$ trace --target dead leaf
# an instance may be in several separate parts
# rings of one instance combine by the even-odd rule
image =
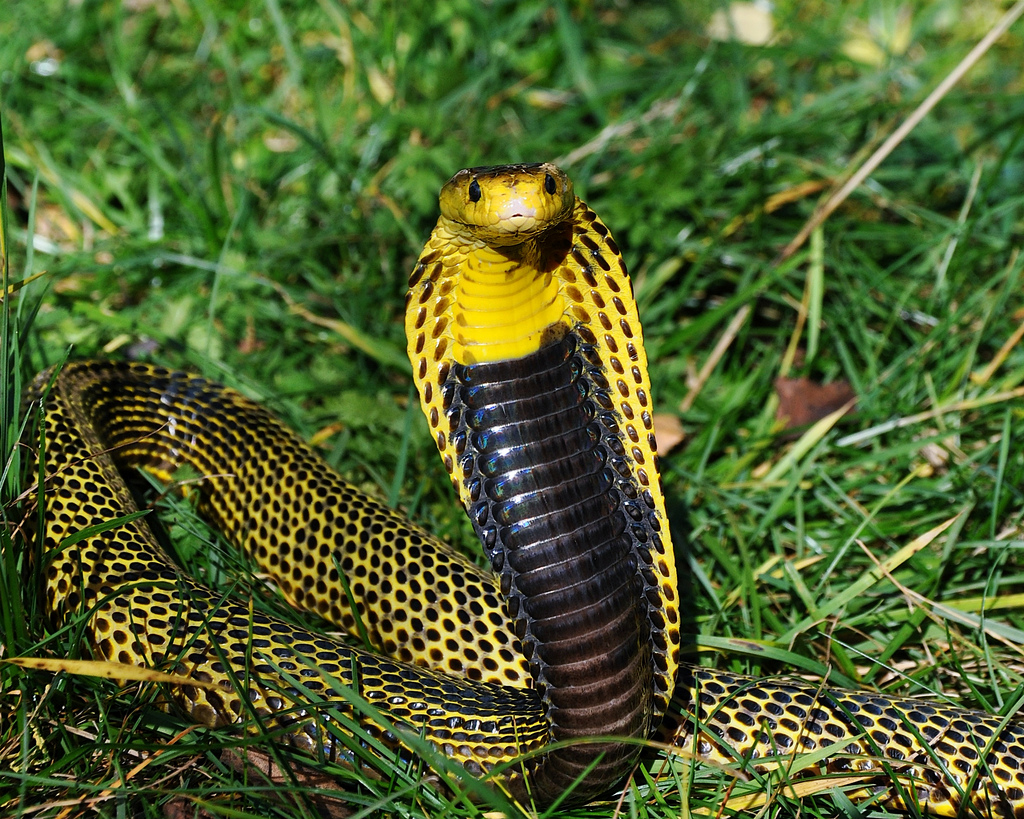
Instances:
[[[329,796],[318,791],[337,791],[339,787],[337,780],[310,765],[306,765],[294,760],[290,761],[288,772],[284,772],[272,756],[259,748],[249,748],[243,752],[239,750],[225,750],[221,755],[221,760],[229,767],[251,780],[264,779],[275,785],[291,786],[295,784],[308,790],[307,797],[323,819],[344,819],[355,812],[352,806],[346,803],[338,796]]]
[[[888,63],[893,55],[900,55],[906,52],[912,40],[913,29],[912,8],[906,4],[899,6],[893,4],[872,14],[868,21],[855,20],[848,24],[849,37],[841,48],[842,52],[852,60],[868,65],[880,67]]]
[[[251,314],[246,317],[246,329],[244,335],[237,345],[239,352],[246,355],[262,350],[265,346],[264,342],[257,337],[255,321]]]
[[[755,0],[749,3],[738,0],[729,4],[728,9],[719,9],[715,11],[707,27],[707,35],[712,39],[722,41],[734,40],[748,45],[763,46],[770,42],[774,33],[774,23],[772,15],[772,5],[764,0]]]
[[[212,814],[204,808],[198,806],[191,800],[183,796],[179,796],[173,798],[163,806],[163,812],[166,819],[214,819]]]
[[[784,429],[793,429],[807,426],[820,420],[851,402],[855,401],[855,395],[849,383],[841,380],[826,384],[818,384],[806,378],[795,379],[778,377],[774,384],[778,399],[776,419],[784,422]]]
[[[653,417],[654,428],[659,454],[663,456],[680,444],[685,438],[685,432],[678,416],[667,413],[655,413]]]
[[[832,180],[810,180],[789,187],[768,197],[765,202],[764,209],[766,213],[771,213],[788,204],[804,199],[817,193],[832,184]]]

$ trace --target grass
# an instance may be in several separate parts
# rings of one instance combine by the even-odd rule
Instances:
[[[0,657],[80,655],[72,634],[51,633],[42,621],[26,535],[20,391],[35,372],[67,355],[141,357],[215,376],[270,404],[355,482],[399,504],[436,533],[476,550],[410,394],[401,318],[406,277],[436,217],[436,190],[460,166],[560,159],[623,248],[641,306],[658,409],[681,420],[687,439],[662,459],[694,645],[701,661],[753,674],[803,672],[896,693],[942,697],[1001,714],[1019,705],[1022,681],[1024,558],[1021,547],[1024,352],[1015,333],[1024,321],[1021,246],[1024,228],[1024,116],[1018,23],[791,260],[772,263],[828,190],[879,144],[996,20],[996,4],[955,2],[775,3],[776,41],[765,47],[710,40],[703,34],[716,4],[381,3],[213,3],[183,0],[67,4],[11,2],[0,12],[0,106],[7,173],[5,286],[46,271],[3,302],[0,368],[0,547]],[[249,744],[227,734],[196,730],[154,708],[155,690],[0,665],[0,812],[5,816],[315,816],[322,795],[280,750],[283,782],[236,770],[220,749]],[[638,777],[620,812],[645,818],[728,810],[721,800],[749,788],[767,795],[766,817],[854,815],[840,795],[795,802],[772,788],[674,760]],[[328,791],[344,791],[370,814],[469,817],[485,810],[424,785],[420,769],[397,768],[371,753],[366,770],[337,770]],[[775,421],[779,375],[850,384],[857,412],[796,442]],[[169,512],[170,534],[195,570],[247,586],[244,567],[180,506]],[[620,811],[613,801],[560,814],[604,818]],[[950,527],[919,551],[903,547],[950,519]]]

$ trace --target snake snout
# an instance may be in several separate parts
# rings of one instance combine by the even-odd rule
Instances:
[[[536,210],[532,208],[522,208],[513,212],[505,212],[496,214],[497,217],[496,226],[501,227],[512,233],[517,233],[528,232],[537,225],[537,217]]]

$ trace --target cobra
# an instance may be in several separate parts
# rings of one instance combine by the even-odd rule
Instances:
[[[477,776],[492,774],[521,802],[541,807],[561,798],[584,803],[622,784],[675,697],[680,748],[712,761],[775,766],[803,751],[819,751],[812,771],[859,773],[848,796],[952,817],[973,811],[1024,817],[1024,730],[1018,722],[943,705],[780,679],[751,679],[680,663],[679,611],[673,555],[658,472],[646,354],[630,282],[615,242],[596,214],[575,196],[568,176],[551,164],[463,169],[441,189],[441,215],[410,279],[406,318],[409,352],[424,414],[450,477],[494,570],[488,572],[346,482],[268,411],[232,390],[192,375],[138,363],[82,362],[40,375],[31,393],[44,409],[42,449],[46,604],[55,623],[81,622],[98,657],[171,671],[193,681],[170,689],[174,703],[196,722],[264,732],[311,752],[344,759],[336,714],[348,714],[395,748],[417,735]],[[200,510],[271,577],[286,599],[371,642],[374,653],[303,630],[200,584],[174,565],[141,516],[119,470],[139,466],[168,480],[184,464],[203,477],[193,488]],[[385,713],[393,730],[364,717],[341,692],[353,691]]]

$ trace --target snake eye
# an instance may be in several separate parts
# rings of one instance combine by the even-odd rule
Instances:
[[[475,203],[481,199],[482,194],[480,186],[476,178],[469,184],[468,192],[470,201]]]
[[[554,195],[557,190],[557,186],[555,180],[551,174],[546,174],[545,179],[544,187],[546,192],[550,195]]]

